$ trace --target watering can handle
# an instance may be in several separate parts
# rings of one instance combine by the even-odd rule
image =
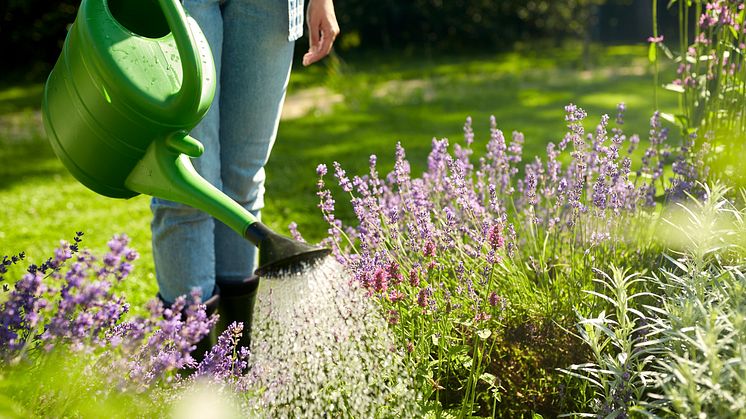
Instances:
[[[187,112],[195,110],[199,105],[202,93],[202,82],[203,68],[198,47],[189,27],[187,18],[180,0],[157,0],[165,16],[169,28],[174,38],[182,65],[182,85],[175,98],[172,106],[176,109]]]

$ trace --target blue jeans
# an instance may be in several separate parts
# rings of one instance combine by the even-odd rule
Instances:
[[[201,27],[210,45],[219,77],[215,99],[204,119],[190,134],[205,145],[205,153],[193,161],[198,173],[258,217],[264,204],[265,167],[275,140],[292,61],[294,42],[288,42],[288,0],[184,0],[184,6]],[[153,218],[151,226],[156,274],[161,296],[168,302],[180,295],[189,294],[194,287],[200,289],[204,299],[211,297],[216,282],[238,282],[251,275],[256,266],[257,252],[254,246],[235,232],[203,212],[175,202],[154,198],[151,204]]]

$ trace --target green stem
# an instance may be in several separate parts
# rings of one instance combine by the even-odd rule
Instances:
[[[657,56],[657,50],[656,53],[656,58],[654,61],[654,105],[656,110],[660,109],[659,108],[658,92],[659,82],[659,68]],[[652,11],[653,33],[653,38],[656,39],[658,38],[657,5],[657,0],[652,0]]]

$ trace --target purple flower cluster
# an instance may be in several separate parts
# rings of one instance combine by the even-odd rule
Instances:
[[[319,183],[320,206],[331,228],[329,244],[335,247],[338,257],[369,294],[388,303],[390,319],[400,319],[396,314],[402,307],[413,307],[426,314],[449,312],[458,307],[472,320],[482,321],[500,317],[490,315],[490,310],[505,307],[505,300],[495,292],[497,266],[509,259],[521,258],[538,273],[543,268],[535,263],[540,257],[531,253],[550,237],[553,244],[569,250],[579,243],[585,248],[611,240],[623,245],[625,238],[614,234],[628,229],[627,220],[655,203],[658,198],[680,194],[692,187],[699,178],[702,162],[692,158],[692,145],[688,143],[674,151],[667,143],[668,131],[662,127],[658,112],[652,116],[647,149],[637,172],[632,171],[633,155],[640,141],[638,136],[627,137],[622,130],[625,106],[619,105],[613,127],[608,115],[603,115],[594,132],[585,132],[586,111],[572,104],[564,108],[568,131],[558,144],[548,143],[545,159],[532,158],[522,168],[524,136],[513,132],[509,145],[492,117],[489,140],[484,155],[474,162],[471,147],[475,141],[470,118],[464,126],[465,145],[454,145],[451,155],[447,139],[433,139],[425,173],[414,179],[403,147],[397,143],[393,171],[383,179],[378,176],[375,156],[371,157],[370,173],[350,179],[338,163],[334,163],[336,176],[343,190],[349,192],[358,225],[345,229],[333,213],[333,197],[321,179]],[[665,167],[674,162],[672,179],[664,179]],[[342,231],[351,246],[343,253]],[[407,272],[407,281],[391,272]],[[568,252],[559,252],[558,259]]]
[[[697,34],[691,44],[683,46],[679,54],[678,65],[671,89],[682,94],[681,109],[677,119],[685,131],[716,132],[728,143],[732,137],[742,138],[746,131],[746,121],[744,117],[744,97],[741,87],[746,79],[746,67],[744,63],[744,51],[746,51],[746,26],[743,21],[744,2],[739,0],[711,0],[697,5],[697,10],[702,11],[696,22],[697,29],[689,31]],[[727,151],[741,155],[740,141],[734,140],[735,149]],[[679,24],[685,27],[691,24],[682,17]]]
[[[44,281],[47,276],[58,281],[61,277],[59,271],[60,267],[78,251],[78,244],[81,240],[82,232],[78,232],[74,239],[74,246],[63,240],[55,251],[55,257],[47,260],[39,266],[31,264],[20,280],[15,283],[5,302],[0,305],[0,359],[8,359],[13,357],[32,340],[38,347],[43,342],[45,347],[50,348],[56,336],[47,332],[46,327],[42,328],[43,313],[50,307],[53,300],[47,297],[56,290],[48,288]],[[11,264],[15,264],[24,259],[25,253],[9,258],[4,256],[1,271],[4,275]],[[60,303],[68,307],[75,305],[70,294],[70,287],[60,289]],[[88,312],[77,324],[87,323],[92,325],[94,320]],[[106,322],[105,314],[97,315],[95,320]],[[86,255],[80,255],[78,259],[84,259]],[[77,332],[81,331],[81,327],[76,327]]]
[[[134,320],[135,326],[126,326],[121,329],[126,334],[112,336],[118,341],[137,341],[143,330],[147,333],[142,344],[129,358],[126,363],[129,371],[129,379],[134,383],[147,386],[162,377],[168,372],[188,367],[193,368],[198,367],[196,361],[192,358],[191,353],[196,347],[196,343],[208,334],[217,321],[217,316],[208,318],[204,306],[201,302],[199,291],[194,290],[188,300],[185,296],[180,296],[167,308],[159,301],[150,302],[150,317],[143,319],[139,318]],[[130,331],[135,331],[134,335],[126,335]],[[145,327],[137,327],[139,322]]]
[[[99,260],[87,250],[79,250],[82,233],[77,233],[72,244],[63,241],[55,251],[54,256],[39,266],[32,264],[8,292],[0,307],[0,364],[21,358],[32,361],[53,350],[84,352],[97,367],[110,369],[112,384],[118,388],[146,389],[153,383],[172,376],[171,372],[188,367],[195,371],[193,378],[208,376],[220,380],[240,376],[247,365],[247,351],[236,352],[237,332],[240,336],[241,325],[234,325],[220,337],[219,342],[198,366],[191,354],[196,344],[210,332],[217,320],[216,316],[208,317],[197,290],[188,299],[182,296],[167,308],[156,298],[148,304],[148,316],[125,319],[129,306],[122,297],[115,295],[116,286],[131,273],[138,253],[129,247],[129,238],[125,235],[114,236],[108,243],[109,251]],[[24,259],[24,254],[3,258],[1,274],[9,273],[11,266]]]
[[[249,350],[245,347],[238,347],[238,343],[243,330],[243,323],[232,323],[218,338],[218,342],[205,357],[203,361],[198,365],[195,374],[197,378],[203,377],[224,380],[242,375],[248,366]]]

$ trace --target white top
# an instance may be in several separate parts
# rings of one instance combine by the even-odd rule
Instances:
[[[289,30],[288,41],[294,41],[302,37],[303,33],[304,19],[304,0],[288,0],[289,22]]]

